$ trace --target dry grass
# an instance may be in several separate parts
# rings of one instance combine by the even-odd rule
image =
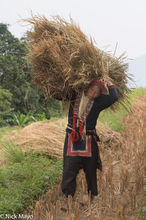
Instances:
[[[108,127],[99,123],[98,132],[102,141],[100,147],[104,170],[103,174],[98,171],[98,182],[99,194],[92,204],[87,195],[87,188],[84,174],[82,170],[81,171],[77,178],[77,188],[76,193],[73,199],[69,198],[70,210],[66,213],[59,208],[64,204],[64,200],[65,200],[60,188],[60,184],[53,189],[48,191],[45,198],[37,202],[33,212],[34,220],[66,220],[73,219],[87,220],[91,219],[98,220],[102,219],[107,220],[136,220],[138,215],[137,211],[141,209],[144,196],[144,175],[145,153],[144,149],[146,144],[145,140],[146,132],[145,128],[146,126],[146,115],[145,111],[146,107],[146,96],[138,97],[135,101],[132,108],[132,112],[125,120],[126,129],[120,133],[111,131]],[[11,133],[10,137],[15,136],[15,140],[25,148],[31,143],[31,148],[36,151],[40,151],[58,157],[62,157],[63,144],[65,131],[64,132],[63,124],[67,122],[65,118],[63,121],[34,123],[19,131]],[[56,138],[57,135],[58,142],[55,142]]]
[[[83,172],[81,171],[77,179],[77,189],[74,199],[69,198],[70,210],[66,213],[62,212],[60,208],[63,203],[64,199],[59,186],[53,190],[51,190],[47,193],[46,198],[41,200],[37,203],[33,213],[35,220],[44,219],[53,220],[86,219],[98,220],[102,219],[107,220],[136,220],[138,215],[137,211],[141,209],[142,203],[144,196],[144,172],[145,156],[144,151],[146,130],[145,132],[146,120],[146,115],[145,111],[146,105],[146,95],[141,98],[138,98],[133,106],[133,113],[126,118],[125,122],[128,128],[120,134],[123,136],[122,145],[115,151],[112,147],[104,149],[102,156],[104,171],[103,173],[98,172],[98,178],[99,194],[91,204],[90,199],[87,199],[85,177]],[[140,218],[144,220],[144,217]]]
[[[28,34],[28,43],[29,57],[32,65],[34,69],[33,80],[36,84],[42,88],[46,97],[58,97],[63,99],[70,98],[73,90],[79,92],[87,87],[87,86],[92,79],[97,77],[101,79],[106,83],[111,79],[117,86],[120,98],[119,101],[124,103],[123,97],[126,97],[126,94],[129,90],[127,86],[127,83],[131,78],[127,73],[128,66],[125,55],[123,54],[118,58],[111,54],[103,51],[99,49],[93,44],[93,40],[87,38],[81,30],[80,27],[75,24],[72,19],[68,22],[58,16],[52,18],[52,20],[47,20],[47,18],[39,16],[32,16],[32,18],[25,20],[32,25],[32,30]]]
[[[9,134],[9,140],[11,140],[16,144],[23,148],[24,151],[28,151],[28,149],[35,152],[39,152],[53,156],[58,158],[62,158],[63,145],[65,132],[65,129],[62,128],[60,124],[62,122],[57,122],[55,123],[47,121],[43,121],[45,122],[35,122],[27,126],[19,131],[14,131],[10,133]]]
[[[12,141],[16,144],[20,146],[25,151],[32,150],[35,152],[40,152],[53,156],[53,157],[62,158],[63,154],[63,147],[65,135],[65,130],[64,125],[67,124],[67,118],[63,118],[65,119],[59,119],[58,121],[54,122],[47,121],[41,122],[35,122],[18,131],[13,131],[9,133],[9,137],[7,134],[7,138]],[[100,123],[98,123],[97,131],[102,141],[101,144],[101,148],[103,152],[105,148],[106,149],[107,149],[112,146],[112,147],[115,151],[119,148],[120,148],[122,141],[121,135],[117,132],[113,131],[105,125]]]

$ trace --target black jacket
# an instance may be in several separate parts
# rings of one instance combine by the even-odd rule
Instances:
[[[113,104],[114,102],[118,100],[118,93],[116,88],[114,87],[110,88],[109,89],[109,95],[106,95],[102,94],[98,97],[94,99],[94,103],[88,116],[87,115],[86,124],[86,130],[91,130],[95,129],[98,117],[99,117],[99,113],[106,108],[107,108]],[[76,95],[75,93],[74,93],[71,101],[68,116],[68,125],[71,127],[73,123],[73,107]],[[68,128],[67,131],[68,132],[69,132]]]

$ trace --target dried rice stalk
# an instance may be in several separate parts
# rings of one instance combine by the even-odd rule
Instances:
[[[64,100],[71,97],[72,91],[74,90],[78,93],[85,89],[92,79],[97,77],[101,79],[106,83],[111,79],[117,86],[120,98],[124,98],[129,90],[127,83],[130,78],[127,74],[128,64],[125,62],[126,58],[124,54],[117,58],[109,53],[104,52],[93,45],[92,39],[89,41],[87,38],[77,25],[76,25],[71,18],[70,24],[63,19],[58,16],[52,18],[52,20],[48,20],[44,17],[32,16],[32,18],[25,20],[33,26],[32,30],[28,34],[28,47],[29,53],[28,55],[34,69],[33,80],[38,86],[42,88],[46,97],[60,98]],[[124,103],[123,99],[118,100],[122,103]]]

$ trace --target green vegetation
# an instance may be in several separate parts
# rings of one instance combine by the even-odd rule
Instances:
[[[18,115],[14,114],[13,116],[14,120],[18,126],[24,127],[25,126],[29,123],[34,122],[32,121],[36,121],[36,119],[32,116],[28,114],[27,115],[21,114],[16,114]]]
[[[57,183],[62,172],[62,161],[43,155],[30,152],[24,153],[19,147],[14,145],[12,144],[6,144],[4,147],[6,157],[8,160],[8,168],[0,168],[0,213],[3,214],[9,213],[10,214],[24,212],[25,208],[29,207],[29,209],[33,208],[33,204],[34,206],[36,200],[38,200],[40,196],[48,190],[52,185]]]
[[[3,112],[10,110],[11,103],[12,99],[12,94],[8,91],[10,90],[4,89],[2,89],[0,85],[0,111]]]
[[[105,110],[102,112],[101,113],[99,117],[99,121],[105,124],[111,128],[112,130],[116,131],[120,131],[125,128],[124,127],[122,123],[122,119],[128,115],[128,111],[126,111],[126,110],[123,106],[119,104],[118,106],[118,110],[114,111],[114,112],[110,109]],[[129,97],[129,101],[130,105],[129,106],[127,102],[127,109],[130,110],[130,106],[132,103],[135,97],[146,94],[146,88],[137,88],[139,89],[135,89],[128,95]]]
[[[146,94],[146,88],[136,88],[138,89],[133,89],[133,90],[129,95],[129,97],[131,101],[131,103],[134,99],[135,98],[138,96],[141,96]]]
[[[36,87],[32,82],[31,75],[33,71],[32,67],[28,65],[26,58],[27,53],[26,42],[26,38],[19,39],[14,37],[8,29],[8,25],[0,23],[0,127],[11,125],[15,125],[16,120],[14,119],[13,115],[23,114],[24,115],[30,115],[36,118],[38,114],[45,114],[45,118],[49,120],[52,116],[55,117],[61,117],[63,112],[60,102],[56,100],[50,98],[46,100],[41,90]]]
[[[9,90],[5,89],[2,89],[1,85],[0,88],[0,127],[7,125],[7,123],[10,123],[10,118],[9,116],[12,110],[11,108],[12,96],[12,95]]]

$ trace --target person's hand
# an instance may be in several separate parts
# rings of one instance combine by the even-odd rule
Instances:
[[[115,85],[114,84],[111,79],[110,79],[107,84],[109,86]]]

